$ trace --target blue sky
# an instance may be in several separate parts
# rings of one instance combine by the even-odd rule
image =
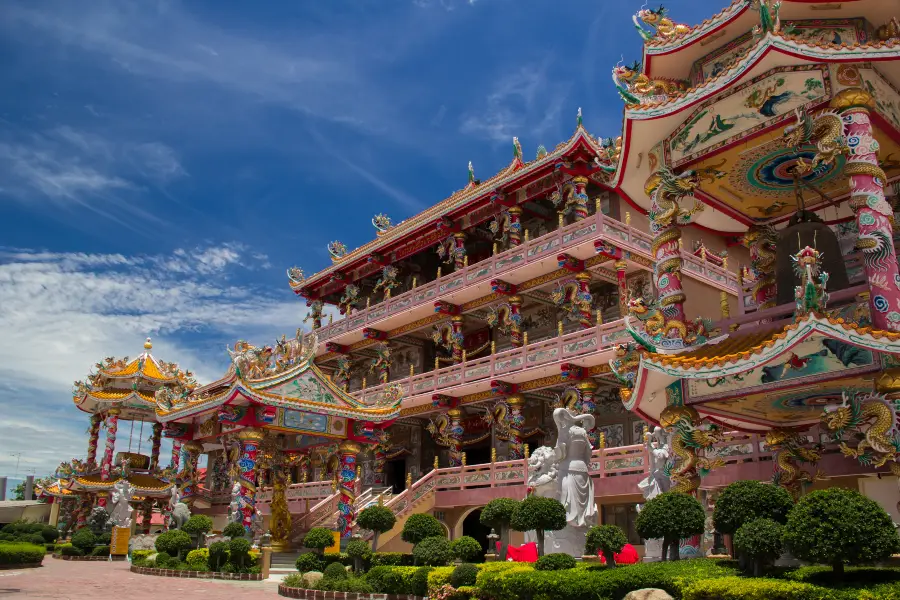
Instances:
[[[622,109],[608,74],[618,59],[640,59],[640,40],[629,19],[642,3],[636,0],[384,0],[274,1],[262,3],[157,0],[7,1],[0,6],[0,286],[0,406],[0,473],[13,475],[17,447],[25,451],[20,468],[46,472],[62,459],[84,453],[87,419],[71,405],[70,385],[105,355],[136,355],[146,335],[154,337],[154,355],[195,370],[203,381],[218,377],[226,367],[224,344],[239,338],[265,342],[296,329],[307,309],[286,287],[285,269],[296,264],[310,274],[327,265],[326,243],[337,238],[353,249],[374,237],[371,215],[384,211],[397,222],[435,203],[465,185],[468,160],[479,178],[489,177],[511,160],[511,137],[518,136],[528,159],[540,143],[550,148],[572,135],[577,107],[583,107],[585,126],[597,136],[619,135]],[[672,17],[694,25],[721,9],[727,2],[669,1]]]

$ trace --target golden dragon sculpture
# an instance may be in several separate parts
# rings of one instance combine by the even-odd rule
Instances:
[[[814,465],[818,462],[821,456],[821,448],[805,448],[806,441],[798,432],[782,429],[773,429],[766,433],[766,444],[774,453],[775,471],[773,475],[773,483],[786,489],[796,501],[800,496],[803,486],[823,477],[819,471],[813,477],[797,464],[804,463]]]
[[[778,239],[776,231],[770,225],[755,225],[748,230],[743,239],[743,245],[751,250],[751,268],[756,279],[752,291],[760,309],[770,308],[775,305],[775,292],[776,288],[775,269],[776,254],[775,249]]]
[[[822,425],[834,435],[835,441],[839,441],[841,452],[846,456],[857,459],[861,464],[880,468],[888,463],[892,472],[900,474],[900,466],[897,462],[900,451],[900,433],[897,426],[897,400],[888,400],[883,394],[872,392],[857,392],[851,395],[845,392],[842,404],[835,407],[827,407],[822,417]],[[843,439],[844,434],[851,431],[856,431],[863,434],[863,438],[855,447],[850,447]]]
[[[827,165],[833,164],[838,156],[850,152],[843,139],[843,123],[840,116],[833,112],[827,111],[820,112],[814,118],[802,107],[797,107],[794,112],[797,120],[796,124],[788,126],[783,131],[783,141],[785,146],[799,151],[803,146],[812,145],[816,146],[816,153],[811,163],[805,161],[801,158],[796,162],[801,174],[810,172],[822,164]]]
[[[668,431],[674,433],[672,440],[672,451],[679,460],[668,470],[673,483],[673,490],[693,495],[699,488],[701,478],[714,469],[724,465],[724,461],[718,457],[699,456],[697,452],[706,451],[712,454],[714,444],[724,440],[721,431],[714,425],[702,424],[698,413],[694,408],[687,406],[669,406],[660,414],[660,425]]]

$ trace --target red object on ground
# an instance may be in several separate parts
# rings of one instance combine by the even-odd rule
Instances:
[[[509,561],[533,563],[537,561],[538,557],[537,546],[535,542],[530,542],[517,547],[510,545],[507,548],[507,560]],[[498,541],[497,544],[498,552],[500,552],[500,544]]]
[[[616,564],[634,564],[640,562],[640,560],[637,550],[630,544],[626,544],[620,553],[613,554]],[[602,565],[606,563],[605,559],[600,551],[598,553]]]

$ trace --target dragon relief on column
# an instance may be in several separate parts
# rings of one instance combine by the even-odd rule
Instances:
[[[649,343],[649,347],[652,351],[656,346],[663,345],[666,338],[675,337],[683,340],[685,345],[689,346],[706,343],[710,338],[716,336],[720,333],[720,329],[712,327],[712,321],[702,317],[698,317],[687,323],[674,319],[667,319],[658,302],[654,301],[648,302],[640,297],[629,299],[628,305],[629,315],[635,317],[641,325],[640,330],[635,330],[629,324],[625,324],[631,334],[638,336],[641,343]],[[677,336],[671,336],[674,331]]]
[[[887,399],[884,394],[869,392],[856,392],[851,395],[844,391],[841,405],[826,408],[821,421],[822,425],[833,434],[834,440],[840,443],[841,452],[846,456],[857,459],[860,464],[877,468],[887,464],[893,473],[900,476],[900,464],[897,457],[900,452],[900,430],[898,430],[898,412],[900,401]],[[854,432],[861,433],[864,438],[853,448],[843,441],[844,434]]]
[[[652,79],[642,72],[642,64],[636,61],[630,65],[616,65],[612,72],[612,78],[615,86],[622,100],[628,105],[639,105],[645,102],[658,101],[665,101],[689,89],[685,81],[656,78]]]
[[[556,289],[551,294],[552,303],[562,310],[567,320],[571,322],[578,322],[584,327],[589,327],[593,324],[590,317],[593,313],[593,297],[589,290],[581,291],[579,283],[574,281],[564,284],[558,284]]]
[[[549,195],[549,199],[557,209],[566,214],[572,213],[579,207],[586,211],[589,199],[587,193],[578,191],[576,183],[588,184],[586,178],[581,177],[577,177],[563,184],[559,183],[556,184],[556,190]]]
[[[352,368],[353,370],[353,361],[349,355],[344,354],[339,356],[336,360],[336,367],[332,377],[333,382],[342,389],[349,384]]]
[[[802,487],[822,478],[821,473],[817,471],[816,475],[811,475],[801,468],[798,463],[803,463],[815,466],[821,456],[821,447],[811,448],[805,447],[806,440],[798,432],[782,429],[772,429],[766,433],[765,441],[770,450],[774,452],[774,457],[775,468],[772,480],[773,484],[779,485],[789,492],[795,501],[799,499]]]
[[[674,434],[672,438],[672,450],[678,460],[668,469],[673,483],[673,490],[685,493],[692,494],[698,490],[701,478],[714,469],[724,465],[724,459],[715,456],[714,445],[724,439],[722,433],[716,425],[702,423],[696,410],[688,406],[669,406],[660,414],[660,425],[668,432]],[[710,456],[698,456],[698,452],[704,452]]]
[[[465,258],[466,254],[465,246],[457,246],[455,237],[452,235],[446,238],[437,245],[436,252],[437,254],[444,264],[454,264],[457,259],[461,261]]]
[[[824,110],[813,117],[802,107],[798,107],[794,110],[796,118],[796,123],[785,127],[782,138],[784,145],[798,152],[805,146],[815,146],[816,154],[811,162],[806,162],[802,157],[797,159],[797,168],[801,175],[812,172],[822,166],[832,165],[838,157],[849,152],[844,135],[842,118],[834,112]]]
[[[391,265],[383,266],[381,277],[377,281],[372,292],[375,293],[383,289],[385,296],[389,295],[393,289],[400,285],[397,279],[400,270],[396,267]]]
[[[461,456],[462,454],[460,441],[463,431],[461,424],[453,422],[447,414],[439,414],[431,419],[425,430],[433,437],[433,440],[439,445],[448,448],[448,451],[451,465],[461,464]]]
[[[561,394],[557,394],[555,400],[551,403],[552,409],[560,408],[564,408],[578,413],[582,412],[581,403],[582,403],[581,394],[577,388],[571,386],[566,388],[565,388]]]
[[[350,284],[346,286],[343,294],[338,303],[339,311],[341,315],[349,315],[352,308],[355,308],[359,299],[360,291],[359,287],[353,284]]]
[[[759,309],[767,308],[774,306],[775,300],[776,283],[775,274],[776,246],[778,239],[777,233],[771,225],[755,225],[748,230],[743,239],[743,245],[751,250],[751,261],[750,265],[756,281],[752,290],[754,298],[759,302]]]
[[[520,328],[523,322],[523,318],[521,314],[514,314],[509,304],[505,303],[495,307],[491,307],[485,318],[486,322],[491,329],[495,329],[503,335],[509,335],[516,329]]]
[[[509,241],[511,231],[521,233],[522,226],[520,222],[513,222],[511,216],[507,210],[503,210],[487,225],[493,236],[495,241],[505,247]]]
[[[615,347],[615,357],[609,361],[610,368],[613,375],[625,386],[620,391],[620,397],[627,406],[631,401],[633,390],[641,358],[641,346],[630,343],[620,344]]]
[[[450,353],[459,352],[463,351],[464,337],[464,333],[455,331],[451,322],[440,325],[435,325],[432,334],[432,339],[435,344],[445,349]]]
[[[381,383],[387,383],[390,369],[392,365],[392,349],[386,341],[373,347],[376,357],[371,362],[369,368],[369,373],[378,372]]]
[[[510,407],[506,402],[501,400],[496,402],[487,409],[482,419],[488,428],[493,427],[498,438],[505,440],[510,437],[511,430],[509,418],[510,418]]]
[[[687,33],[692,30],[688,25],[676,23],[668,17],[668,11],[664,6],[660,5],[658,9],[641,8],[632,18],[634,24],[638,32],[644,41],[650,41],[655,39],[666,40],[670,40]],[[643,28],[641,22],[650,28],[649,30]]]

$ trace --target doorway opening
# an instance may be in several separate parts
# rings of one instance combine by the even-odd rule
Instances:
[[[481,544],[483,550],[486,552],[488,548],[488,540],[487,536],[490,534],[491,528],[484,525],[480,522],[481,508],[473,511],[464,518],[462,530],[463,535],[472,537]]]
[[[406,475],[406,463],[405,459],[390,461],[387,467],[387,473],[390,478],[390,484],[392,487],[393,494],[398,494],[404,491]]]

